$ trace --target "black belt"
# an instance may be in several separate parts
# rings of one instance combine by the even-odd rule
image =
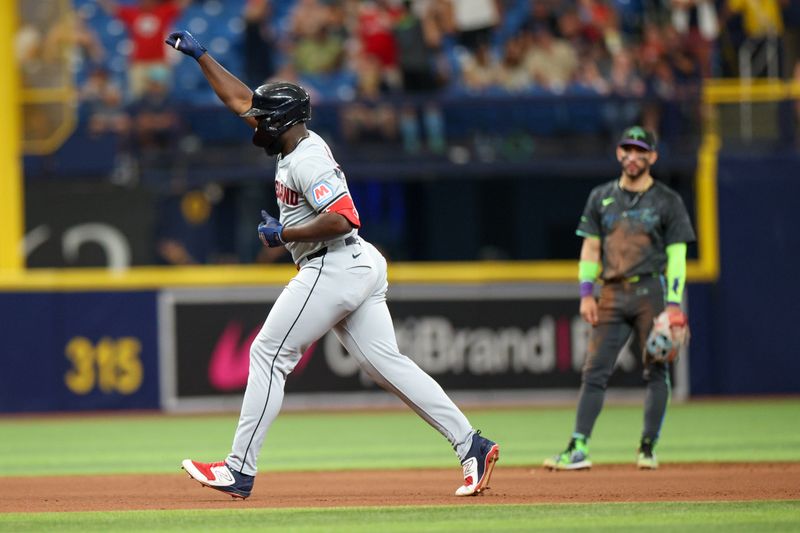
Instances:
[[[319,250],[315,252],[303,257],[298,263],[302,262],[304,258],[307,261],[322,257],[327,253],[329,247],[324,247]],[[358,238],[351,236],[344,239],[344,245],[352,245],[358,243]]]

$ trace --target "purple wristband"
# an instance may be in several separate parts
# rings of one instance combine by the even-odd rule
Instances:
[[[588,296],[593,296],[593,290],[594,284],[590,281],[582,281],[579,286],[580,288],[580,297],[582,298]]]

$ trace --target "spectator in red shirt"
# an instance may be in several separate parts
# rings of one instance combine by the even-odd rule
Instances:
[[[97,0],[101,7],[111,16],[115,17],[124,24],[133,43],[133,49],[129,59],[128,80],[128,96],[134,100],[141,96],[146,86],[151,69],[169,68],[166,57],[167,48],[163,43],[172,25],[191,0],[139,0],[135,5],[120,5],[114,0]]]
[[[400,76],[398,68],[398,52],[393,30],[394,25],[404,14],[402,7],[394,5],[387,0],[377,0],[375,1],[365,1],[360,4],[357,19],[360,48],[363,54],[376,58],[381,66],[384,80],[392,87],[398,87],[400,83]]]

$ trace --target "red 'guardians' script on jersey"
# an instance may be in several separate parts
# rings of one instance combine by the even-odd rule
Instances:
[[[289,188],[279,181],[275,180],[275,190],[278,201],[291,206],[298,206],[298,192],[295,191]]]

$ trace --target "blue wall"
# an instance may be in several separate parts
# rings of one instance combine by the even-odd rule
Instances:
[[[725,156],[720,161],[718,178],[721,276],[717,284],[694,286],[689,288],[690,318],[693,332],[691,358],[691,394],[800,393],[800,352],[797,341],[800,336],[800,274],[798,267],[800,260],[800,158],[793,156],[771,156],[762,158]]]
[[[0,412],[20,412],[127,408],[144,409],[158,407],[158,359],[156,305],[155,293],[149,292],[131,293],[0,293]]]
[[[797,268],[800,263],[800,224],[797,213],[800,203],[800,158],[771,156],[762,160],[725,155],[720,161],[718,178],[721,275],[718,283],[689,285],[690,320],[692,328],[691,361],[691,395],[800,393],[800,351],[797,346],[800,293]],[[0,293],[0,412],[155,408],[159,407],[156,292],[149,292],[95,293]]]

